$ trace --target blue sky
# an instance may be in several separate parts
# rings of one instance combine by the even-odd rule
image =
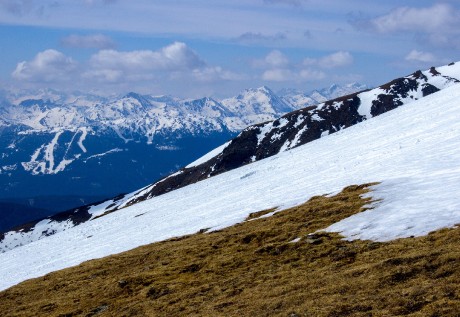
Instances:
[[[266,85],[274,89],[296,88],[306,91],[336,83],[342,84],[357,81],[373,86],[414,71],[459,60],[460,40],[460,1],[393,0],[381,1],[347,0],[207,0],[172,0],[168,1],[144,0],[0,0],[0,84],[6,88],[52,88],[66,90],[79,90],[110,94],[132,91],[155,94],[170,94],[181,97],[215,96],[222,97],[234,95],[244,88]]]

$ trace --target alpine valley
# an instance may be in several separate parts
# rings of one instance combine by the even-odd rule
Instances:
[[[290,111],[321,102],[325,100],[364,89],[365,85],[352,84],[344,86],[333,85],[328,88],[307,93],[291,90],[282,92],[279,96],[267,87],[246,90],[237,96],[222,100],[207,98],[185,100],[170,96],[154,96],[132,93],[119,97],[108,98],[82,93],[64,93],[53,90],[29,91],[1,91],[0,96],[0,214],[0,232],[35,219],[39,219],[70,208],[95,202],[135,190],[168,175],[228,140],[249,125],[272,120]]]

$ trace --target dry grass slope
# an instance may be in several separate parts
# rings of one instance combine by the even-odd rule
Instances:
[[[352,214],[362,211],[368,200],[359,196],[368,191],[368,185],[348,187],[334,197],[317,196],[300,206],[280,212],[270,217],[251,220],[217,232],[195,234],[145,246],[117,255],[86,262],[78,266],[27,281],[0,293],[0,316],[239,316],[282,316],[287,317],[320,316],[460,316],[460,229],[441,230],[424,237],[397,240],[389,243],[362,241],[349,242],[341,240],[338,235],[322,233],[310,234]],[[296,243],[290,242],[296,238],[302,238]]]

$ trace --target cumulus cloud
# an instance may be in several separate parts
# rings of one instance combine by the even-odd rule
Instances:
[[[267,68],[282,67],[286,67],[290,64],[289,60],[286,55],[284,55],[281,51],[277,50],[273,50],[270,52],[262,59],[257,60],[253,61],[253,66],[257,68]]]
[[[265,62],[269,65],[275,67],[283,67],[287,65],[288,65],[289,61],[287,57],[284,54],[277,50],[272,50],[265,58]]]
[[[450,5],[446,3],[439,3],[429,7],[418,8],[410,7],[399,7],[388,13],[371,19],[359,17],[350,19],[350,23],[357,29],[373,32],[377,34],[385,34],[404,33],[413,34],[416,40],[420,43],[452,48],[460,48],[460,12]]]
[[[304,59],[303,64],[305,66],[315,66],[327,69],[341,67],[349,65],[353,63],[353,56],[349,52],[343,51],[339,51],[320,58],[308,58]]]
[[[329,66],[334,64],[336,68],[338,64],[342,64],[349,61],[351,55],[348,53],[340,52],[329,55],[321,59],[305,59],[309,61],[307,64],[305,61],[301,64],[293,63],[288,57],[278,50],[273,50],[267,54],[264,58],[253,62],[254,67],[264,69],[262,73],[261,78],[266,81],[277,82],[293,82],[314,81],[323,79],[327,77],[327,73],[317,68],[333,68]]]
[[[148,91],[152,86],[168,89],[172,87],[188,87],[192,81],[198,81],[210,85],[216,85],[220,83],[248,79],[239,74],[226,70],[219,66],[209,65],[195,52],[184,43],[176,42],[157,50],[120,51],[111,49],[101,50],[91,56],[88,60],[78,63],[73,59],[54,49],[49,49],[39,53],[32,60],[19,62],[11,76],[16,80],[29,87],[49,87],[49,83],[53,83],[53,87],[69,88],[70,83],[73,89],[85,89],[97,87],[108,92],[123,89]]]
[[[421,8],[401,7],[394,10],[388,14],[381,16],[371,20],[371,23],[377,32],[385,33],[403,31],[422,31],[429,32],[440,31],[445,29],[449,29],[449,25],[457,24],[458,15],[449,4],[436,4],[428,8]]]
[[[101,34],[85,35],[77,35],[73,34],[68,36],[61,39],[61,44],[66,47],[79,48],[87,48],[106,49],[115,48],[115,42],[109,37]]]
[[[17,64],[16,69],[12,72],[12,77],[18,80],[33,82],[50,82],[70,80],[77,67],[77,63],[71,58],[56,50],[49,49],[39,53],[30,61],[23,61]]]
[[[405,58],[405,60],[413,62],[420,62],[429,63],[434,62],[437,60],[435,56],[432,54],[431,53],[414,50],[412,50]]]
[[[176,42],[157,51],[143,50],[123,52],[115,50],[102,50],[92,56],[90,60],[91,70],[84,74],[85,77],[96,77],[104,81],[117,81],[121,79],[128,80],[138,80],[151,78],[154,72],[184,72],[206,67],[206,63],[192,50],[184,43]]]
[[[88,80],[114,84],[134,82],[162,81],[177,82],[191,80],[195,80],[203,82],[233,81],[244,79],[241,75],[226,70],[219,66],[213,66],[209,65],[195,52],[184,43],[176,42],[172,44],[155,51],[147,50],[129,51],[125,52],[114,50],[102,50],[92,56],[89,62],[89,69],[81,75]]]
[[[261,78],[266,81],[282,82],[292,80],[296,77],[295,73],[291,70],[292,66],[287,56],[278,50],[271,50],[263,59],[254,60],[252,64],[254,68],[260,68],[264,69]]]

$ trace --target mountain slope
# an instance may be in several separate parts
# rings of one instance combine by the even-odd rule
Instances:
[[[351,184],[380,183],[372,187],[373,208],[344,220],[336,230],[333,226],[324,229],[343,232],[349,239],[358,238],[385,241],[399,238],[424,235],[431,231],[446,227],[453,227],[460,222],[460,202],[457,195],[460,182],[460,171],[458,165],[460,158],[460,84],[454,85],[405,106],[320,139],[239,168],[134,205],[1,254],[0,288],[5,289],[24,280],[77,264],[83,261],[129,250],[138,246],[196,232],[202,229],[218,230],[244,220],[250,213],[273,208],[280,210],[299,205],[314,196],[337,192]],[[91,210],[92,216],[104,211],[107,203]],[[3,242],[12,243],[14,237],[6,236]]]
[[[460,67],[458,63],[437,69],[433,67],[429,70],[424,72],[418,71],[408,77],[400,78],[374,89],[334,99],[318,105],[305,108],[289,113],[274,121],[248,127],[212,157],[206,154],[206,161],[199,160],[197,165],[190,164],[184,169],[164,179],[141,191],[128,201],[124,201],[122,206],[126,206],[207,178],[276,154],[309,142],[353,125],[424,97],[459,82],[460,76]],[[118,208],[115,203],[111,210]]]
[[[396,108],[404,104],[408,104],[433,93],[457,83],[460,76],[460,63],[442,67],[416,72],[409,76],[400,78],[374,89],[346,96],[289,113],[276,120],[248,127],[234,139],[175,173],[145,188],[127,195],[121,195],[100,204],[80,207],[26,226],[19,232],[9,232],[0,237],[0,252],[22,245],[87,221],[165,193],[262,159],[266,158],[320,138]],[[248,97],[238,99],[246,100],[253,98],[254,91],[248,90]],[[259,107],[269,99],[260,97]],[[261,89],[265,91],[270,91],[266,88]]]
[[[263,213],[252,215],[250,220],[219,231],[206,234],[198,233],[140,247],[124,253],[86,262],[78,266],[49,274],[44,277],[30,280],[0,293],[0,316],[86,316],[94,314],[101,316],[314,316],[320,317],[341,316],[457,316],[460,309],[460,254],[458,248],[460,241],[460,228],[439,231],[424,237],[401,239],[384,243],[365,241],[344,241],[336,234],[320,233],[308,234],[359,211],[370,198],[359,198],[370,189],[365,186],[349,186],[337,195],[317,196],[303,204],[268,217],[260,217]]]

